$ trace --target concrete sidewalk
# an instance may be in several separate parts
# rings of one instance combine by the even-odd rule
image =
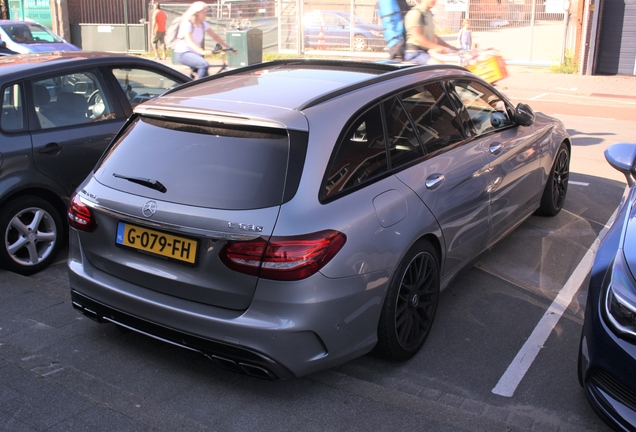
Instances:
[[[509,77],[497,82],[497,87],[503,90],[518,90],[561,93],[565,91],[571,94],[600,97],[636,100],[636,76],[599,76],[551,73],[548,69],[508,66]]]
[[[598,76],[570,74],[551,73],[548,68],[509,65],[507,68],[509,76],[497,83],[497,87],[503,90],[518,90],[544,92],[573,94],[598,97],[636,100],[636,76]],[[189,75],[189,67],[178,64],[173,64],[170,59],[157,61]],[[214,67],[220,67],[220,61],[211,61],[212,68],[211,73],[215,72]],[[378,59],[369,59],[370,62]]]

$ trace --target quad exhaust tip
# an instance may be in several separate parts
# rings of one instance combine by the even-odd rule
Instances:
[[[183,348],[201,353],[208,359],[212,361],[215,365],[223,369],[242,374],[245,374],[257,378],[268,380],[275,380],[279,377],[269,370],[258,365],[247,363],[243,361],[237,361],[214,354],[206,353],[202,351],[186,345],[185,342],[181,343],[174,342],[134,328],[116,321],[111,318],[105,317],[100,317],[98,313],[84,306],[76,301],[72,301],[73,307],[88,318],[99,323],[109,322],[115,324],[119,328],[123,327],[128,330]]]

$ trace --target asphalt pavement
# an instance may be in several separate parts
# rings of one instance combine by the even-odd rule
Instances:
[[[486,405],[471,399],[417,385],[407,380],[365,380],[332,369],[303,378],[276,382],[264,381],[219,369],[201,356],[133,333],[123,335],[112,325],[98,325],[77,313],[71,305],[65,265],[62,260],[38,275],[27,277],[0,270],[0,430],[16,432],[25,431],[296,431],[368,431],[423,430],[440,432],[558,430],[575,432],[575,428],[563,428],[512,410]]]

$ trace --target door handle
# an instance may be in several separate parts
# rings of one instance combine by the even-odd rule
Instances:
[[[433,190],[440,186],[443,181],[445,180],[445,176],[442,174],[433,174],[426,179],[425,185],[427,189],[432,190]]]
[[[500,153],[503,147],[501,143],[492,143],[490,146],[489,150],[491,154],[496,155]]]
[[[44,146],[44,147],[39,149],[39,153],[42,154],[55,155],[59,154],[62,149],[63,148],[56,143],[49,143]]]

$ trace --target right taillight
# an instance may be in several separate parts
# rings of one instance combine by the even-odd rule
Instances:
[[[261,238],[252,241],[240,242],[227,242],[220,255],[222,261],[231,269],[263,278],[277,280],[298,280],[306,278],[316,273],[331,260],[346,242],[346,236],[342,233],[332,230],[327,230],[305,235],[289,237],[272,237],[269,242]]]
[[[90,208],[81,202],[79,195],[75,193],[71,199],[67,212],[69,225],[74,228],[81,231],[90,232],[94,230],[97,226],[97,224]]]

